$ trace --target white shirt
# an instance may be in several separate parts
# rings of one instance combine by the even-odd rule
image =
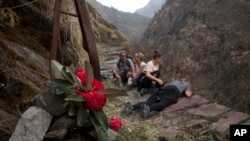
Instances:
[[[160,70],[159,69],[159,64],[154,65],[152,60],[150,61],[146,64],[145,71],[152,72]]]

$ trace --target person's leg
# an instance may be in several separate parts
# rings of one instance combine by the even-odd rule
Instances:
[[[130,104],[132,103],[128,102],[124,105],[123,111],[122,109],[121,114],[126,116],[127,115],[131,114],[132,112],[132,111],[136,110],[141,109],[143,105],[145,102],[140,102],[136,104],[132,105]]]
[[[156,78],[160,78],[160,71],[155,71],[150,74],[156,77]]]
[[[144,104],[143,102],[140,107],[141,107],[140,116],[140,118],[144,119],[149,116],[150,116],[150,109],[151,105],[153,105],[158,102],[159,102],[158,96],[156,95],[151,95]]]
[[[140,102],[134,105],[133,106],[133,110],[137,110],[141,108],[141,105],[145,103],[146,102]]]
[[[160,78],[160,71],[155,71],[150,74],[156,77],[156,78]],[[154,82],[155,84],[153,85],[157,88],[161,87],[163,85],[158,84],[160,83]]]
[[[145,103],[146,105],[150,106],[155,103],[159,102],[158,97],[157,99],[157,95],[151,95],[147,100]]]
[[[168,99],[163,99],[161,100],[157,103],[153,103],[153,104],[149,106],[145,104],[142,105],[141,114],[140,112],[140,117],[143,119],[145,119],[157,114],[158,112],[162,110],[166,107],[174,103],[174,102]]]
[[[132,105],[130,103],[126,103],[124,109],[122,110],[122,114],[127,115],[129,114],[134,110],[142,109],[144,104],[148,106],[149,106],[157,102],[158,102],[157,96],[155,95],[151,95],[147,100],[146,102],[140,102],[136,104]]]
[[[139,84],[137,84],[138,80],[139,78],[140,80],[140,76],[139,75],[131,79],[132,81],[131,80],[131,85],[135,86]]]
[[[155,103],[150,106],[150,111],[160,111],[164,109],[166,107],[176,102],[173,101],[168,99],[162,99],[157,103]]]
[[[128,79],[127,75],[128,74],[125,73],[121,74],[122,81],[124,84],[127,83]]]
[[[119,76],[120,74],[121,80],[120,82],[119,80],[119,85],[120,89],[124,90],[122,89],[124,89],[124,85],[126,82],[126,74],[125,76],[124,72],[118,72]],[[125,83],[124,84],[124,82],[125,82]]]
[[[143,96],[145,94],[149,94],[150,93],[149,89],[151,86],[152,81],[149,79],[145,77],[141,82],[139,86],[137,87],[141,89],[138,89],[138,91],[139,91],[141,96]]]
[[[146,74],[142,73],[139,80],[138,79],[138,83],[141,89],[142,88],[147,88],[151,87],[151,82],[153,81],[149,79],[144,75]]]

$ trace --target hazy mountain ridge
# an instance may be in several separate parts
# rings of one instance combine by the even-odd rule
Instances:
[[[250,103],[248,83],[250,83],[250,67],[248,62],[250,62],[249,42],[250,34],[250,29],[249,25],[250,21],[250,2],[246,0],[236,1],[238,0],[215,0],[207,1],[203,0],[199,1],[195,0],[169,0],[164,6],[164,8],[152,18],[141,42],[146,46],[146,49],[154,48],[159,50],[165,55],[167,75],[169,74],[177,76],[181,74],[188,74],[192,76],[195,89],[204,95],[209,96],[216,101],[220,101],[222,97],[227,97],[227,101],[221,101],[223,104],[228,103],[236,102],[235,106],[250,111],[247,107],[243,108],[243,103],[239,103],[239,101],[244,101]],[[243,93],[239,92],[240,89]]]
[[[95,0],[86,0],[86,2],[87,2],[94,7],[99,14],[108,22],[112,24],[117,27],[118,30],[122,33],[130,40],[136,41],[140,40],[145,30],[150,19],[146,17],[136,14],[132,14],[127,12],[123,12],[111,7],[111,8],[104,6]]]
[[[150,18],[152,18],[155,14],[156,13],[158,12],[167,0],[150,0],[147,5],[135,11],[135,13],[136,13],[143,16]]]

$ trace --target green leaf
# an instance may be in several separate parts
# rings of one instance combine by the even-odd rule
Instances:
[[[56,79],[52,82],[52,85],[55,87],[62,87],[63,88],[68,87],[72,88],[73,86],[70,82],[66,80]]]
[[[63,67],[62,70],[62,75],[72,84],[76,83],[75,82],[75,76],[74,78],[75,75],[70,69],[69,67]]]
[[[107,117],[103,111],[104,110],[99,110],[101,111],[94,112],[94,114],[96,118],[104,130],[107,130],[108,128],[108,121]]]
[[[64,94],[64,90],[58,87],[59,88],[55,88],[55,93],[58,95]]]
[[[79,78],[76,77],[76,81],[75,81],[78,87],[85,91],[87,91],[87,87],[83,86]]]
[[[91,84],[94,78],[93,71],[91,64],[87,61],[85,61],[85,67],[87,75],[87,86],[86,86],[88,91],[89,90],[91,89]]]
[[[100,127],[95,127],[97,133],[98,139],[98,141],[108,141],[108,136],[107,131],[102,128],[99,126]]]
[[[88,122],[89,113],[85,108],[81,107],[80,107],[77,113],[77,125],[81,127],[85,125],[84,124]]]
[[[94,113],[92,112],[90,112],[89,118],[91,123],[93,124],[97,133],[98,139],[100,141],[108,141],[108,138],[107,129],[103,128],[97,119]]]
[[[55,79],[52,83],[52,87],[55,91],[56,94],[62,94],[64,93],[73,90],[71,89],[75,87],[68,81],[67,80]]]
[[[128,96],[128,94],[124,91],[118,89],[112,88],[107,88],[105,89],[97,92],[105,95],[109,98],[110,98],[118,96]]]
[[[65,80],[65,78],[63,76],[61,71],[62,71],[63,66],[58,62],[54,60],[51,60],[51,70],[52,70],[54,74],[56,79],[60,79]]]
[[[72,101],[79,102],[83,102],[84,100],[83,96],[75,94],[76,95],[70,95],[68,96],[63,100],[68,101]]]
[[[63,105],[64,108],[67,108],[69,105],[69,101],[65,101]]]

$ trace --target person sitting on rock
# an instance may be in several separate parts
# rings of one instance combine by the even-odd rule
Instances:
[[[143,53],[139,52],[137,53],[135,53],[134,59],[135,57],[136,68],[135,70],[136,76],[134,77],[129,81],[128,82],[129,85],[136,85],[137,82],[140,77],[140,74],[143,73],[144,73],[146,64],[144,61],[144,57]]]
[[[114,64],[112,71],[114,75],[114,77],[118,80],[120,88],[123,89],[124,89],[124,84],[128,82],[128,78],[130,77],[134,77],[135,75],[135,70],[133,61],[129,58],[127,58],[127,55],[125,51],[122,51],[119,53],[120,59],[117,60]]]
[[[168,84],[166,84],[159,89],[156,93],[151,95],[147,100],[146,102],[140,102],[134,105],[132,105],[129,103],[127,103],[122,111],[122,114],[128,115],[129,114],[134,110],[136,110],[140,109],[140,118],[145,119],[164,109],[166,107],[174,103],[176,103],[181,96],[184,95],[187,97],[191,97],[192,93],[190,84],[190,80],[188,76],[187,76],[183,78],[182,79],[171,82]]]
[[[145,71],[142,73],[141,73],[137,82],[138,90],[140,92],[141,96],[144,94],[148,93],[150,88],[152,88],[151,87],[153,83],[154,87],[161,87],[163,85],[163,81],[160,79],[160,75],[159,66],[163,59],[162,55],[157,51],[155,51],[153,57],[153,59],[148,62],[145,67]]]

